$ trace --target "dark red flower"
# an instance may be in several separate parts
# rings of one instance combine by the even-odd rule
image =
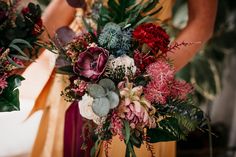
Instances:
[[[29,7],[26,7],[22,9],[21,12],[23,15],[26,15],[31,12],[30,11]]]
[[[43,23],[41,18],[39,18],[36,20],[36,24],[35,22],[34,27],[32,31],[32,35],[37,35],[41,34],[43,26]]]
[[[154,63],[156,61],[155,57],[152,56],[148,54],[142,53],[138,50],[135,50],[134,55],[134,61],[136,66],[138,70],[138,72],[142,72],[145,71],[146,67],[152,63]]]
[[[144,24],[137,26],[133,32],[133,37],[137,40],[142,43],[146,43],[156,54],[159,50],[163,52],[161,53],[166,53],[168,50],[168,46],[170,42],[169,37],[169,36],[163,28],[159,26],[155,25],[151,23],[147,23],[149,24]]]
[[[78,55],[78,59],[74,66],[74,72],[80,75],[93,80],[97,80],[102,74],[104,71],[107,61],[108,61],[109,53],[108,51],[100,47],[96,47],[90,47],[86,50]]]

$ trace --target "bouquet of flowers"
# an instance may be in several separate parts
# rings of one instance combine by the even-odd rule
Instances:
[[[39,6],[32,3],[29,3],[27,7],[25,7],[19,11],[18,7],[20,4],[20,0],[0,0],[0,55],[0,112],[19,110],[19,92],[17,88],[21,82],[24,78],[18,74],[18,70],[22,69],[25,65],[32,61],[37,55],[36,44],[35,44],[43,30],[41,16],[41,10]]]
[[[57,34],[56,43],[60,56],[58,60],[58,72],[69,75],[69,80],[70,84],[62,91],[62,96],[78,108],[80,114],[84,119],[83,126],[76,126],[83,128],[82,135],[85,142],[80,149],[84,149],[89,147],[89,139],[93,138],[96,141],[91,150],[91,156],[96,156],[99,152],[99,146],[103,143],[107,157],[108,155],[108,146],[114,136],[118,136],[121,141],[124,141],[127,146],[126,155],[135,157],[134,146],[140,148],[142,143],[146,143],[147,149],[151,151],[154,157],[151,143],[184,139],[190,131],[192,131],[202,125],[205,120],[203,112],[198,107],[194,106],[191,100],[191,96],[193,89],[191,85],[184,81],[175,79],[175,70],[167,56],[167,52],[170,52],[181,46],[187,46],[191,43],[178,43],[170,45],[170,40],[169,36],[161,26],[151,23],[155,19],[151,17],[160,11],[161,8],[158,4],[158,0],[148,1],[138,3],[134,0],[109,0],[106,6],[101,3],[95,3],[91,13],[82,19],[88,31],[78,34],[66,27],[59,29]],[[71,152],[64,152],[64,156],[70,156]],[[65,126],[69,122],[73,128],[71,122],[66,119]]]

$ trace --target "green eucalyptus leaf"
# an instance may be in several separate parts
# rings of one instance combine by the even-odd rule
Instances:
[[[94,99],[93,106],[92,104],[92,108],[94,112],[94,113],[100,117],[106,116],[109,112],[110,108],[110,104],[109,100],[105,97],[102,97]]]
[[[118,94],[112,91],[110,91],[107,93],[107,97],[110,103],[110,109],[112,109],[116,108],[119,104],[119,98]]]
[[[113,91],[117,90],[116,89],[116,87],[113,81],[109,79],[103,79],[99,81],[99,85],[106,89]]]
[[[96,98],[103,97],[105,96],[105,91],[103,87],[97,84],[90,84],[88,87],[88,89],[89,95]]]

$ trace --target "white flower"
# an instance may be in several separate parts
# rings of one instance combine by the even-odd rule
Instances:
[[[97,124],[101,123],[101,118],[94,113],[92,109],[93,100],[95,100],[92,97],[87,94],[85,94],[82,98],[82,99],[83,100],[79,101],[79,105],[78,105],[80,112],[81,116],[87,119],[92,120]]]
[[[108,63],[108,67],[112,69],[114,69],[119,66],[125,66],[126,71],[126,75],[128,75],[130,71],[128,70],[131,69],[132,74],[135,74],[137,68],[136,68],[133,58],[130,57],[126,55],[122,55],[122,56],[115,58],[113,57],[115,56],[111,56],[110,59]]]

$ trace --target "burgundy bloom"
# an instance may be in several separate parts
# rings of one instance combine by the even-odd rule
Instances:
[[[108,61],[109,53],[108,51],[100,47],[89,47],[88,49],[83,52],[79,54],[77,62],[74,65],[74,72],[80,75],[93,80],[97,80],[102,74],[104,71],[107,61]]]
[[[162,51],[162,53],[166,53],[168,50],[168,46],[170,42],[169,37],[169,36],[162,27],[154,25],[155,24],[149,23],[147,24],[143,24],[136,27],[133,33],[133,37],[142,43],[146,43],[154,52]]]
[[[35,25],[34,23],[34,28],[32,30],[32,35],[38,36],[37,35],[41,34],[43,26],[43,23],[41,18],[38,18],[36,21]]]
[[[135,50],[134,55],[134,61],[137,68],[138,68],[138,72],[142,72],[145,71],[146,67],[152,63],[156,61],[155,57],[151,56],[152,55],[142,53],[137,50]]]
[[[29,7],[26,7],[22,9],[21,12],[23,15],[26,15],[30,13],[30,11]]]

